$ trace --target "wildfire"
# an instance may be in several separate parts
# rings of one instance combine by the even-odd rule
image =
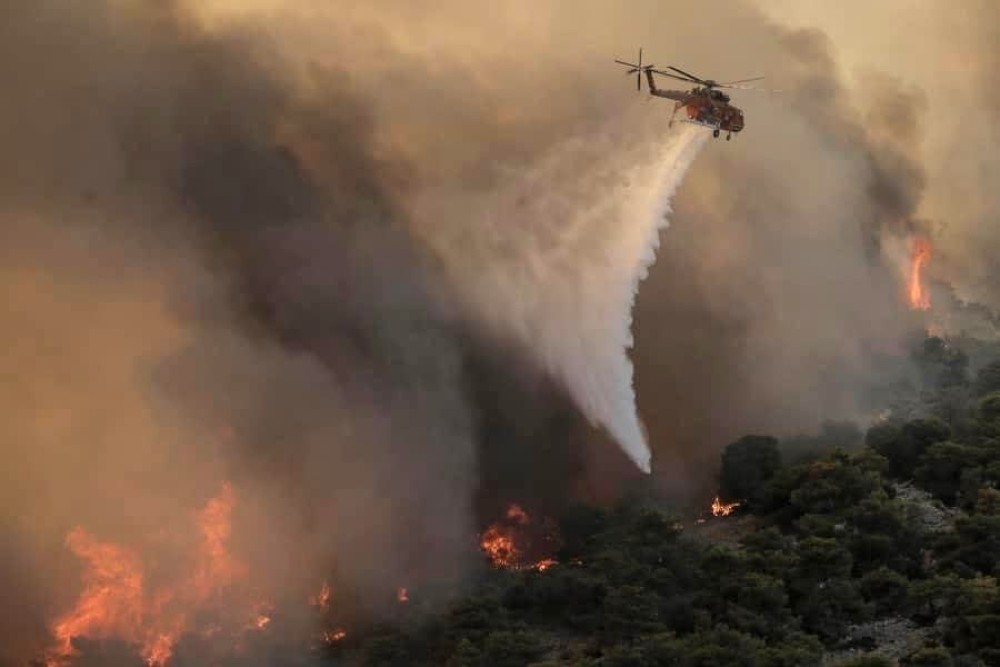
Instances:
[[[72,638],[79,636],[105,637],[120,633],[134,641],[140,640],[142,621],[143,575],[140,561],[134,554],[116,545],[102,543],[81,528],[74,528],[66,538],[66,547],[87,564],[83,577],[83,590],[73,611],[63,616],[54,623],[52,631],[57,643],[48,662],[49,666],[58,665],[74,653]]]
[[[212,498],[195,517],[201,544],[194,559],[192,576],[150,587],[144,562],[126,547],[100,541],[82,528],[76,528],[67,535],[66,545],[85,565],[82,577],[82,590],[73,608],[51,624],[55,645],[46,652],[47,667],[61,667],[69,663],[76,653],[73,643],[73,637],[85,637],[97,640],[116,639],[137,645],[147,667],[163,667],[171,658],[176,641],[187,630],[192,617],[218,599],[224,590],[247,575],[247,568],[228,552],[228,543],[231,533],[231,517],[236,501],[232,488],[226,483],[218,496]],[[255,626],[262,629],[271,619],[260,614]]]
[[[931,307],[929,294],[923,284],[922,279],[922,272],[925,265],[930,261],[932,254],[932,248],[930,242],[923,238],[914,238],[911,247],[911,257],[908,284],[908,298],[910,309],[919,310],[927,310]]]
[[[324,640],[329,644],[333,644],[341,641],[346,638],[347,632],[341,628],[337,628],[335,629],[324,633]]]
[[[320,590],[310,601],[311,605],[318,608],[323,612],[328,611],[331,594],[331,589],[328,582],[324,581]]]
[[[543,572],[547,570],[558,563],[557,559],[548,558],[540,561],[534,564],[532,567],[540,572]]]
[[[547,558],[533,562],[531,561],[539,556],[539,545],[546,544],[546,551],[552,548],[553,536],[550,529],[545,523],[533,524],[529,515],[522,507],[512,503],[507,509],[503,519],[492,524],[480,535],[480,548],[487,556],[494,567],[500,569],[534,569],[543,572],[556,563],[555,559]],[[536,539],[532,541],[532,533]]]
[[[500,568],[512,566],[516,563],[519,553],[514,544],[512,536],[506,533],[502,526],[492,525],[482,535],[480,544],[482,549],[490,559],[494,566]]]
[[[729,503],[723,503],[717,495],[711,505],[711,511],[713,516],[718,517],[722,517],[729,516],[735,509],[739,507],[741,503],[737,502]]]
[[[506,513],[507,519],[520,525],[528,524],[530,521],[528,514],[517,504],[511,504]]]

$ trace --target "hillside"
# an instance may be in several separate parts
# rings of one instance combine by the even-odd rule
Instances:
[[[787,667],[826,664],[859,667],[897,664],[917,667],[1000,665],[1000,490],[1000,357],[971,373],[966,354],[939,338],[928,338],[914,353],[916,380],[895,392],[893,408],[864,433],[831,425],[820,438],[782,442],[766,436],[748,436],[726,447],[721,460],[720,491],[723,499],[742,503],[733,516],[695,523],[672,515],[653,501],[631,501],[609,510],[578,506],[559,520],[558,563],[544,568],[493,568],[481,574],[472,591],[443,614],[426,620],[375,629],[356,640],[329,646],[330,663],[379,666],[514,667],[659,667]]]

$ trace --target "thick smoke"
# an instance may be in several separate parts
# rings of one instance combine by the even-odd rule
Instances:
[[[6,609],[2,630],[3,661],[24,660],[45,641],[46,623],[74,600],[76,566],[62,548],[65,532],[78,525],[104,538],[141,548],[148,537],[182,523],[229,479],[240,501],[238,545],[253,567],[256,585],[276,599],[301,599],[331,573],[361,591],[364,606],[378,606],[377,590],[453,578],[473,547],[474,417],[464,393],[461,345],[440,306],[431,275],[399,220],[391,190],[401,179],[374,156],[372,123],[364,105],[342,89],[337,74],[314,71],[310,91],[299,88],[265,38],[203,31],[182,12],[95,3],[84,9],[42,3],[7,7],[3,48],[9,52],[0,72],[5,90],[16,91],[2,113],[5,180],[2,187],[5,383],[4,467],[17,475],[3,490],[2,576],[8,602],[28,610]]]
[[[736,94],[749,126],[731,142],[705,146],[672,200],[671,226],[636,301],[634,361],[638,402],[659,479],[678,489],[709,482],[719,446],[749,430],[808,431],[826,417],[863,417],[875,403],[878,369],[922,322],[904,309],[892,239],[919,230],[942,244],[931,269],[964,296],[996,305],[996,159],[981,127],[954,108],[996,112],[994,10],[986,1],[968,23],[953,19],[884,50],[878,8],[849,13],[858,34],[879,33],[868,51],[823,22],[823,10],[793,3],[800,24],[817,20],[824,31],[794,29],[740,0],[691,3],[498,2],[487,12],[470,2],[290,3],[274,0],[147,4],[108,0],[83,6],[7,0],[1,29],[0,202],[4,428],[0,582],[7,594],[0,631],[0,661],[20,661],[45,642],[47,622],[73,601],[78,567],[62,545],[74,525],[143,548],[145,536],[181,523],[228,479],[240,495],[238,546],[274,595],[295,598],[330,574],[358,589],[361,607],[377,607],[381,589],[452,579],[470,559],[478,507],[496,507],[498,488],[547,501],[619,455],[574,409],[580,404],[643,462],[624,351],[635,276],[679,170],[700,140],[664,129],[670,105],[637,97],[611,61],[643,45],[654,60],[720,79],[765,74],[782,95]],[[962,75],[927,77],[905,59],[926,52]],[[854,78],[846,63],[884,69]]]

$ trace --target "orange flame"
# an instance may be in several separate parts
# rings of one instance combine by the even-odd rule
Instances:
[[[728,503],[723,503],[717,495],[713,500],[711,507],[712,514],[716,517],[721,517],[728,516],[737,508],[742,504],[738,502]]]
[[[507,520],[523,525],[529,523],[530,520],[527,513],[517,504],[511,504],[506,513]]]
[[[932,248],[930,242],[923,238],[915,238],[912,243],[911,250],[911,258],[908,285],[908,299],[910,308],[916,310],[927,310],[931,307],[929,294],[922,282],[922,272],[925,265],[930,261],[932,254]]]
[[[547,543],[551,546],[552,534],[546,534],[540,542],[537,534],[533,536],[529,532],[547,531],[545,522],[538,524],[532,524],[530,516],[522,507],[516,504],[511,504],[506,511],[503,519],[490,525],[480,536],[480,548],[487,556],[494,567],[500,569],[533,569],[543,572],[558,562],[550,557],[532,563],[529,558],[539,556],[531,553],[538,550],[538,544]],[[533,545],[532,537],[536,538]]]
[[[329,644],[339,642],[346,638],[347,634],[345,630],[341,628],[334,628],[336,629],[324,633],[324,640]]]
[[[231,515],[236,503],[231,485],[225,484],[219,495],[209,501],[196,517],[201,539],[193,574],[188,578],[149,590],[142,561],[135,554],[121,546],[101,542],[81,528],[74,529],[67,535],[66,546],[85,563],[82,592],[71,610],[58,618],[51,626],[55,644],[46,654],[48,667],[60,667],[68,663],[75,654],[73,637],[86,637],[97,640],[113,638],[138,645],[147,667],[163,667],[172,656],[174,644],[188,628],[190,618],[234,582],[247,576],[247,568],[230,554],[227,547],[231,532]],[[269,616],[256,616],[256,627],[263,628],[270,621]]]
[[[129,640],[137,641],[141,633],[142,621],[143,574],[140,561],[135,555],[116,545],[102,543],[81,528],[76,528],[67,535],[66,545],[76,556],[88,564],[83,576],[83,589],[73,611],[59,618],[53,625],[52,631],[57,643],[48,662],[50,666],[59,665],[74,654],[72,639],[78,636],[101,638],[122,634]]]
[[[320,590],[314,597],[310,599],[310,604],[324,612],[328,610],[331,596],[331,589],[328,582],[324,581]]]
[[[515,546],[513,538],[503,527],[493,524],[482,534],[480,545],[494,566],[498,568],[510,567],[516,564],[520,552]]]
[[[548,558],[535,563],[532,567],[540,572],[544,572],[550,568],[554,565],[558,564],[558,561],[556,559]]]

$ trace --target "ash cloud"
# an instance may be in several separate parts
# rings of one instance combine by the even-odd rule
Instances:
[[[139,542],[149,527],[180,523],[228,478],[241,490],[239,546],[279,592],[294,598],[333,569],[361,591],[449,578],[468,562],[478,518],[515,499],[556,507],[570,496],[614,488],[628,469],[611,440],[588,424],[523,340],[513,340],[458,297],[442,246],[482,228],[477,202],[493,196],[522,229],[558,243],[565,228],[538,229],[504,193],[546,193],[588,171],[570,159],[557,179],[540,167],[576,142],[588,158],[614,160],[659,139],[657,120],[669,107],[638,98],[610,61],[644,45],[653,59],[721,79],[765,74],[784,96],[735,95],[749,125],[731,144],[709,144],[678,191],[658,259],[638,293],[633,354],[640,416],[647,426],[657,480],[688,492],[710,482],[719,446],[745,432],[810,430],[828,418],[865,416],[881,362],[902,352],[909,332],[924,323],[904,308],[891,239],[917,231],[941,234],[940,275],[988,304],[996,244],[989,154],[965,129],[928,122],[941,109],[901,69],[848,84],[838,41],[778,25],[750,3],[712,0],[696,7],[637,1],[624,9],[597,2],[497,3],[488,18],[474,2],[382,2],[343,7],[262,0],[150,6],[111,1],[71,7],[46,1],[6,4],[0,35],[0,84],[8,94],[0,108],[0,220],[3,329],[4,470],[17,471],[1,494],[0,579],[17,610],[0,623],[1,662],[18,660],[44,640],[46,622],[72,602],[76,565],[61,545],[66,530],[80,524],[108,539]],[[995,42],[985,35],[968,54],[980,75],[996,62]],[[921,148],[950,131],[947,169]],[[989,103],[990,86],[961,91],[961,103]],[[962,36],[997,23],[953,27]],[[502,293],[480,295],[484,310]]]
[[[108,540],[140,545],[148,535],[182,522],[226,480],[234,482],[242,508],[236,538],[266,592],[300,598],[333,572],[373,601],[384,587],[453,579],[474,550],[475,416],[464,392],[463,347],[439,300],[441,291],[399,219],[393,189],[401,179],[374,155],[371,120],[364,104],[342,88],[335,72],[314,71],[307,96],[263,37],[242,32],[204,32],[183,10],[100,3],[71,9],[44,2],[9,7],[4,48],[11,54],[0,70],[3,86],[14,94],[2,113],[5,181],[0,199],[4,244],[4,399],[13,417],[5,422],[4,468],[17,471],[17,482],[4,486],[3,582],[10,604],[37,599],[26,614],[8,609],[0,633],[4,662],[25,661],[45,641],[46,623],[74,601],[76,566],[62,548],[64,532],[78,524]]]

